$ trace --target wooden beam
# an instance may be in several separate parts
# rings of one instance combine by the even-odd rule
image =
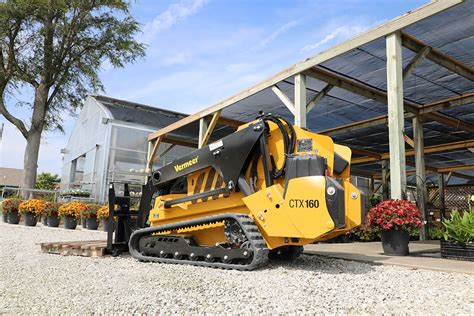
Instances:
[[[289,110],[294,116],[295,114],[295,106],[291,100],[288,97],[278,86],[275,85],[271,87],[272,90],[275,94]]]
[[[404,140],[410,147],[415,148],[415,144],[413,139],[410,138],[407,134],[403,132],[403,138]],[[420,119],[421,121],[421,118]]]
[[[207,144],[212,133],[218,121],[218,119],[221,113],[221,110],[219,110],[214,113],[210,122],[205,131],[203,136],[199,138],[199,148],[200,148]]]
[[[302,74],[297,74],[294,78],[295,85],[294,86],[294,111],[295,125],[302,128],[307,128],[307,121],[306,117],[307,111],[307,97],[306,80],[306,76]]]
[[[162,139],[160,138],[162,137],[158,137],[154,142],[151,152],[149,152],[147,163],[147,170],[150,171],[152,170],[153,166],[153,161],[154,163],[156,153],[160,145]]]
[[[462,165],[458,165],[446,167],[440,167],[438,168],[438,172],[442,173],[454,171],[473,170],[474,170],[474,164],[468,164],[464,165],[464,164]]]
[[[354,154],[368,156],[374,158],[378,160],[382,160],[382,154],[378,153],[363,149],[351,148],[352,153]]]
[[[471,81],[474,81],[474,69],[466,65],[438,50],[434,48],[431,48],[429,53],[426,56],[426,58],[439,65]],[[415,52],[419,52],[428,46],[423,42],[415,37],[406,33],[402,31],[402,40],[403,46]]]
[[[417,201],[417,205],[422,215],[423,222],[420,231],[420,240],[425,240],[429,239],[428,224],[428,220],[427,205],[428,197],[426,187],[426,171],[425,167],[424,146],[424,139],[422,122],[420,116],[414,117],[412,122],[413,130],[415,156],[416,184],[416,190],[418,198]]]
[[[207,131],[208,127],[209,121],[207,117],[204,117],[199,120],[199,124],[198,141],[198,148],[201,148],[204,140],[204,136]]]
[[[199,143],[186,140],[176,139],[177,138],[162,137],[162,142],[164,142],[176,145],[193,148],[198,148],[198,144]]]
[[[315,67],[304,72],[314,78],[325,82],[351,92],[359,95],[382,103],[387,105],[387,92],[384,91],[378,88],[334,72],[328,69],[325,69],[321,67]],[[418,108],[420,105],[412,101],[407,100],[403,100],[404,109],[415,114],[418,114]]]
[[[438,173],[438,190],[440,205],[440,214],[441,219],[444,219],[446,214],[445,209],[446,211],[445,204],[445,193],[444,195],[445,189],[444,174],[442,173]]]
[[[293,76],[326,61],[350,51],[356,48],[404,28],[414,23],[462,3],[462,0],[444,0],[442,1],[432,1],[418,8],[391,20],[377,27],[352,38],[327,50],[313,57],[309,58],[286,69],[260,82],[255,85],[240,92],[231,97],[216,103],[201,111],[185,118],[149,135],[148,139],[153,140],[160,136],[168,133],[188,124],[192,123],[217,111],[225,108],[248,97],[275,85],[285,79]]]
[[[351,123],[337,127],[332,128],[324,130],[318,132],[318,134],[329,135],[334,135],[334,134],[350,132],[361,129],[379,125],[386,124],[388,123],[388,119],[387,115],[383,115],[368,119]]]
[[[474,146],[474,139],[464,141],[459,141],[455,142],[436,145],[428,146],[424,147],[424,154],[452,151],[453,150],[466,149],[470,147]],[[351,160],[351,164],[359,164],[377,161],[380,160],[384,160],[389,158],[389,153],[384,153],[380,154],[380,158],[374,157],[367,155],[369,157],[364,157],[354,158]],[[413,150],[408,150],[405,152],[406,156],[413,156],[416,152]]]
[[[418,65],[427,55],[431,51],[431,47],[426,46],[422,48],[421,48],[403,70],[403,80],[405,80]]]
[[[444,114],[442,114],[438,112],[430,112],[432,113],[428,113],[424,114],[424,117],[441,123],[445,125],[451,126],[457,130],[461,130],[466,131],[472,134],[474,133],[474,125],[468,123],[463,121]]]
[[[439,110],[451,108],[456,106],[460,106],[469,104],[474,103],[474,93],[469,93],[464,95],[453,97],[426,104],[418,110],[419,114],[424,114]],[[349,132],[360,129],[385,124],[389,121],[387,115],[383,115],[372,118],[356,122],[325,130],[318,132],[320,134],[329,135],[333,135],[339,133]],[[410,118],[414,116],[414,114],[405,112],[405,118]]]
[[[237,120],[221,116],[219,116],[218,124],[224,125],[236,128],[246,123],[238,120]]]
[[[474,103],[474,93],[468,93],[463,95],[449,98],[430,103],[423,105],[423,107],[419,109],[419,114],[424,114],[440,110],[448,109],[456,106],[460,106]]]
[[[389,146],[390,150],[389,154],[390,170],[391,174],[390,179],[391,199],[406,199],[406,176],[405,153],[405,148],[403,136],[404,124],[404,107],[403,88],[402,65],[402,55],[401,36],[399,32],[387,35],[386,40],[387,70],[387,93],[388,115],[389,137]]]
[[[305,71],[305,73],[314,78],[334,85],[346,90],[362,96],[368,98],[384,103],[387,103],[387,93],[384,91],[372,86],[333,72],[329,70],[318,67]],[[473,125],[437,112],[424,113],[424,117],[458,129],[473,133],[474,129]],[[403,109],[411,113],[410,117],[419,114],[419,109],[422,105],[409,100],[403,100]]]
[[[447,186],[453,174],[453,171],[450,171],[447,176],[444,183],[445,183],[445,186]]]
[[[158,159],[162,157],[166,154],[177,145],[173,144],[168,144],[168,146],[161,152],[157,155],[156,156],[154,160],[156,161]]]
[[[382,196],[383,200],[385,200],[389,198],[389,186],[388,181],[390,177],[390,173],[388,165],[389,165],[387,161],[383,159],[382,164],[382,180],[381,184],[382,190]]]
[[[306,113],[309,113],[315,106],[318,103],[327,95],[334,86],[330,84],[328,84],[317,94],[316,94],[314,98],[307,104],[306,109]]]

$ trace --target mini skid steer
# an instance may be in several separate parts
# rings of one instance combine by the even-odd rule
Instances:
[[[263,113],[257,120],[241,126],[233,133],[215,142],[196,150],[152,172],[147,183],[143,188],[137,220],[131,225],[128,194],[124,197],[115,197],[113,185],[109,191],[110,217],[116,216],[118,220],[115,230],[115,243],[109,230],[108,251],[129,251],[133,257],[141,261],[187,264],[228,269],[251,270],[264,266],[269,258],[294,259],[303,251],[303,245],[330,239],[345,233],[360,225],[364,214],[364,199],[358,189],[350,182],[351,151],[348,147],[334,144],[330,137],[317,134],[292,125],[280,117]]]

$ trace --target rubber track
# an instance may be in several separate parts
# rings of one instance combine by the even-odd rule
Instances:
[[[226,213],[217,215],[205,217],[193,220],[185,221],[137,230],[131,235],[129,243],[129,250],[131,255],[135,258],[141,261],[180,264],[185,264],[225,269],[241,270],[250,271],[261,267],[267,264],[269,251],[263,238],[258,228],[250,217],[244,214],[230,213]],[[140,238],[155,233],[189,227],[192,226],[208,224],[222,221],[227,219],[233,219],[237,221],[243,230],[250,244],[253,255],[252,261],[248,264],[228,264],[221,262],[214,262],[183,260],[171,258],[163,258],[151,256],[146,256],[141,254],[138,248]]]

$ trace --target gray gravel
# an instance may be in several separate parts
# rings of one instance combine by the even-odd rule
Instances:
[[[304,255],[293,264],[271,263],[267,268],[250,272],[227,271],[179,265],[168,265],[138,262],[132,258],[91,258],[43,254],[36,243],[51,241],[88,240],[105,238],[105,232],[71,231],[38,226],[34,228],[0,223],[0,287],[1,291],[0,313],[68,314],[99,313],[214,313],[329,313],[358,313],[474,314],[474,282],[472,276],[430,271],[412,270],[400,267],[378,266],[355,262]]]

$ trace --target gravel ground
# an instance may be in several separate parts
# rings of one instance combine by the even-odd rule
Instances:
[[[0,290],[0,313],[66,314],[103,313],[186,313],[190,314],[203,313],[284,313],[332,313],[449,314],[474,314],[474,282],[472,276],[429,271],[412,270],[400,267],[377,266],[369,264],[304,255],[292,264],[272,262],[267,268],[250,272],[229,271],[180,265],[168,265],[152,263],[140,263],[130,257],[120,258],[91,258],[45,254],[40,252],[38,242],[105,239],[105,233],[80,230],[73,231],[43,227],[28,227],[0,223]]]

